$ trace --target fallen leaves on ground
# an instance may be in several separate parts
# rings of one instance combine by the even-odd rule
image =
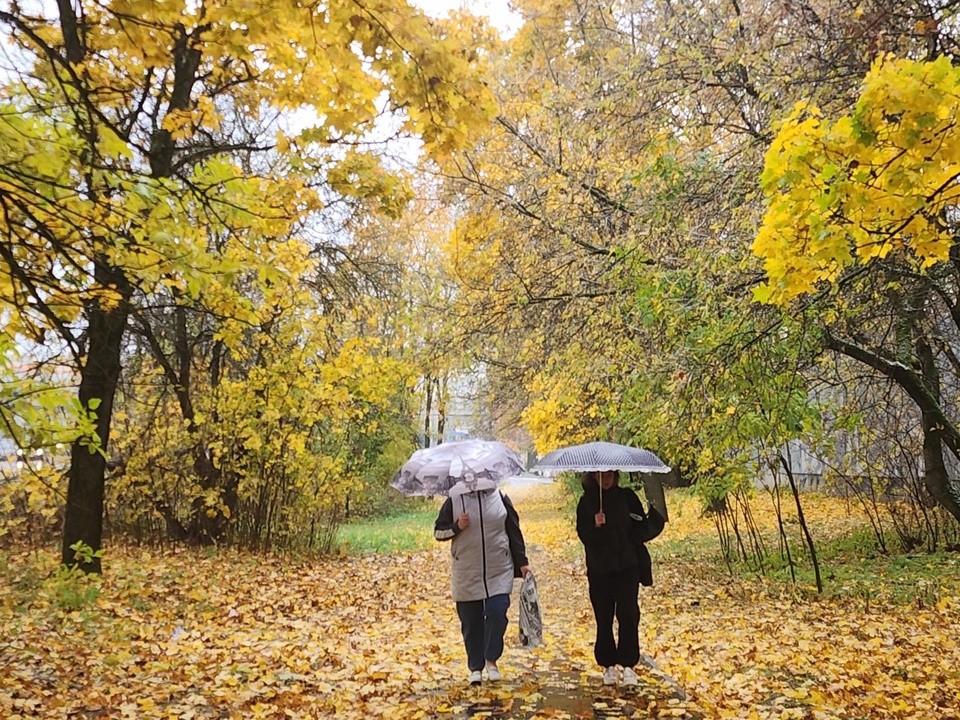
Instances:
[[[417,553],[302,562],[239,553],[110,549],[98,599],[90,606],[66,612],[56,601],[56,578],[38,581],[31,591],[25,578],[56,563],[52,554],[21,554],[9,558],[6,587],[0,587],[0,716],[11,718],[381,718],[388,719],[673,717],[758,719],[957,718],[960,705],[960,613],[953,597],[925,607],[870,604],[841,599],[809,598],[768,583],[734,582],[703,563],[664,559],[656,564],[656,587],[642,591],[642,644],[659,669],[642,673],[639,689],[603,688],[592,655],[593,625],[579,543],[557,486],[539,486],[509,490],[521,516],[543,606],[545,643],[531,652],[516,643],[516,605],[512,606],[503,682],[469,688],[456,614],[449,594],[448,545]],[[710,532],[709,522],[683,511],[663,536]]]

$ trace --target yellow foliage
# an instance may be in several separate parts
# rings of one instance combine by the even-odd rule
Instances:
[[[464,14],[450,21],[433,20],[403,0],[299,2],[292,0],[249,0],[205,2],[130,0],[102,3],[84,0],[63,9],[76,12],[79,58],[61,61],[71,28],[52,5],[25,10],[14,4],[2,21],[18,70],[31,79],[29,90],[12,74],[5,75],[0,112],[0,192],[14,209],[0,216],[0,235],[12,250],[0,275],[0,310],[11,336],[39,337],[46,330],[68,334],[86,307],[112,311],[142,294],[165,294],[164,303],[190,304],[219,319],[213,335],[242,360],[255,355],[258,343],[249,343],[249,327],[269,324],[272,314],[306,303],[297,289],[318,260],[310,255],[310,231],[328,220],[320,215],[332,200],[358,198],[375,211],[397,218],[411,199],[405,176],[387,170],[373,154],[342,150],[379,133],[378,120],[390,113],[400,134],[419,137],[427,154],[441,160],[479,137],[497,110],[484,78],[485,48],[495,37],[481,21]],[[286,131],[275,145],[276,110],[293,110],[315,121],[302,132]],[[30,296],[39,286],[47,311],[38,314]],[[104,284],[91,270],[106,267],[115,278]],[[360,394],[376,395],[380,389],[366,384]]]
[[[411,198],[411,193],[404,178],[399,174],[387,171],[383,166],[379,157],[373,154],[350,151],[345,158],[334,165],[328,172],[327,179],[333,189],[342,195],[375,201],[376,208],[386,216],[395,218],[400,216]]]
[[[960,110],[960,72],[945,56],[929,63],[886,57],[878,58],[864,80],[863,89],[853,113],[830,122],[821,118],[819,110],[800,102],[783,122],[768,150],[761,181],[769,206],[753,245],[754,253],[763,259],[768,281],[756,291],[756,300],[783,305],[823,283],[832,284],[848,266],[897,253],[921,269],[947,260],[953,238],[942,217],[960,198],[954,179],[960,171],[960,140],[954,126]]]
[[[564,445],[573,444],[590,439],[580,424],[582,410],[575,397],[565,391],[564,385],[558,383],[549,389],[546,396],[534,398],[523,412],[522,419],[526,428],[534,439],[535,448],[540,455]]]

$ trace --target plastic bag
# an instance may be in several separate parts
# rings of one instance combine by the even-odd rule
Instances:
[[[536,581],[532,572],[528,572],[522,581],[520,589],[519,616],[519,637],[522,647],[529,649],[535,648],[541,644],[543,636],[541,615]]]

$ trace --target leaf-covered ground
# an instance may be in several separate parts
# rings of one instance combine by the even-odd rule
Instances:
[[[940,556],[933,580],[912,581],[910,602],[892,602],[904,577],[893,576],[820,598],[770,583],[734,581],[700,558],[710,550],[711,527],[691,501],[676,507],[665,535],[654,543],[656,587],[642,591],[642,644],[659,670],[644,672],[639,690],[603,689],[592,656],[592,623],[580,550],[566,504],[555,486],[509,489],[519,510],[541,596],[546,629],[544,646],[529,652],[515,646],[516,624],[510,626],[501,683],[469,688],[455,613],[449,598],[446,545],[420,552],[307,562],[227,553],[207,554],[183,551],[110,550],[99,598],[78,610],[77,585],[42,574],[55,564],[53,554],[8,555],[0,577],[0,718],[455,718],[480,717],[541,718],[663,717],[905,719],[960,718],[960,608],[957,560]],[[833,501],[820,501],[808,510],[815,520],[856,523],[856,517]]]

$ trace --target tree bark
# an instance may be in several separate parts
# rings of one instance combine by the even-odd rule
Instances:
[[[921,408],[921,421],[923,436],[924,485],[939,505],[945,509],[960,522],[960,500],[957,496],[958,490],[948,475],[943,455],[944,445],[942,434],[944,430],[937,414]],[[916,352],[920,363],[923,380],[931,395],[937,401],[941,399],[940,376],[931,347],[924,337],[920,337],[915,344]]]
[[[423,444],[425,449],[431,447],[431,418],[432,408],[433,386],[433,380],[432,376],[428,374],[424,379],[425,395],[425,403],[424,424],[423,428],[424,432],[424,439]]]
[[[436,389],[438,413],[437,432],[437,445],[442,444],[444,440],[446,428],[447,394],[447,375],[445,372],[442,377],[436,380],[437,385]]]
[[[88,350],[80,372],[79,401],[87,409],[91,400],[97,400],[95,429],[99,440],[99,449],[93,450],[80,438],[72,444],[62,542],[62,561],[64,565],[77,564],[84,572],[101,572],[100,558],[93,558],[87,562],[79,562],[71,546],[80,541],[96,552],[102,547],[106,460],[105,452],[109,444],[113,405],[120,374],[121,346],[129,312],[129,286],[122,272],[100,260],[94,274],[98,285],[120,290],[122,298],[116,307],[107,309],[97,300],[91,301],[88,312]]]

